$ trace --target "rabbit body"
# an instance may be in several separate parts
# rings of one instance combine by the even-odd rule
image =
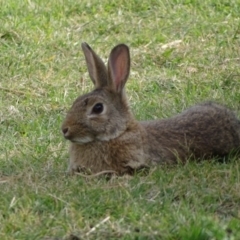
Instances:
[[[94,51],[86,44],[86,43],[82,43],[82,47],[85,57],[90,77],[95,87],[93,91],[76,99],[67,115],[62,127],[63,134],[65,138],[71,141],[70,150],[69,172],[84,171],[88,170],[92,173],[96,173],[108,170],[113,171],[121,175],[126,173],[131,174],[136,170],[140,168],[155,164],[175,163],[179,161],[184,162],[190,158],[201,159],[208,159],[212,157],[224,157],[233,151],[239,150],[240,146],[240,122],[236,117],[233,112],[225,107],[212,102],[208,102],[196,105],[188,109],[180,114],[168,119],[140,122],[135,120],[129,108],[124,89],[125,84],[128,78],[130,67],[130,61],[129,50],[127,46],[123,44],[118,45],[111,51],[107,67]]]

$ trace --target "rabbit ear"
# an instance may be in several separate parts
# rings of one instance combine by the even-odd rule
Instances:
[[[122,91],[127,80],[129,75],[130,67],[130,60],[129,47],[124,44],[119,44],[113,48],[110,54],[108,64],[109,84],[110,85],[111,84],[115,91],[120,92]]]
[[[84,53],[88,69],[89,74],[91,79],[94,84],[95,88],[103,87],[107,85],[107,71],[106,67],[104,63],[101,59],[91,48],[87,43],[83,43],[81,44],[83,52]]]

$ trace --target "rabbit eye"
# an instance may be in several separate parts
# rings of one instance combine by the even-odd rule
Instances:
[[[96,114],[100,114],[103,110],[103,104],[102,103],[98,103],[96,104],[95,104],[92,110],[92,113]]]

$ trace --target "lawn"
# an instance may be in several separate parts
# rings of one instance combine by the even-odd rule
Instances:
[[[26,1],[2,0],[0,11],[0,190],[0,239],[6,240],[27,239],[63,240],[94,239],[167,239],[171,240],[240,239],[240,157],[230,156],[229,161],[220,163],[212,159],[198,163],[190,161],[184,165],[152,167],[147,175],[139,174],[133,176],[115,177],[110,180],[100,177],[67,176],[66,172],[68,157],[68,142],[63,139],[60,128],[62,122],[67,111],[76,97],[91,90],[92,86],[81,48],[81,42],[87,42],[106,62],[111,49],[118,43],[125,43],[130,47],[131,57],[131,74],[126,86],[131,108],[138,120],[166,118],[178,113],[190,106],[206,100],[212,100],[223,104],[234,110],[240,119],[240,3],[236,0],[170,0],[116,1],[30,0]]]

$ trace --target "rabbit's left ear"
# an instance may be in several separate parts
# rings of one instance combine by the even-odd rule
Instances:
[[[129,47],[124,44],[119,44],[113,48],[110,54],[108,64],[108,81],[110,82],[107,84],[113,87],[115,91],[120,92],[122,91],[127,80],[129,75],[130,69],[130,60]]]
[[[96,89],[97,88],[98,88],[106,86],[108,83],[107,78],[107,69],[103,61],[102,60],[93,50],[88,44],[84,42],[81,46],[84,54],[88,69],[89,74],[92,81]]]

